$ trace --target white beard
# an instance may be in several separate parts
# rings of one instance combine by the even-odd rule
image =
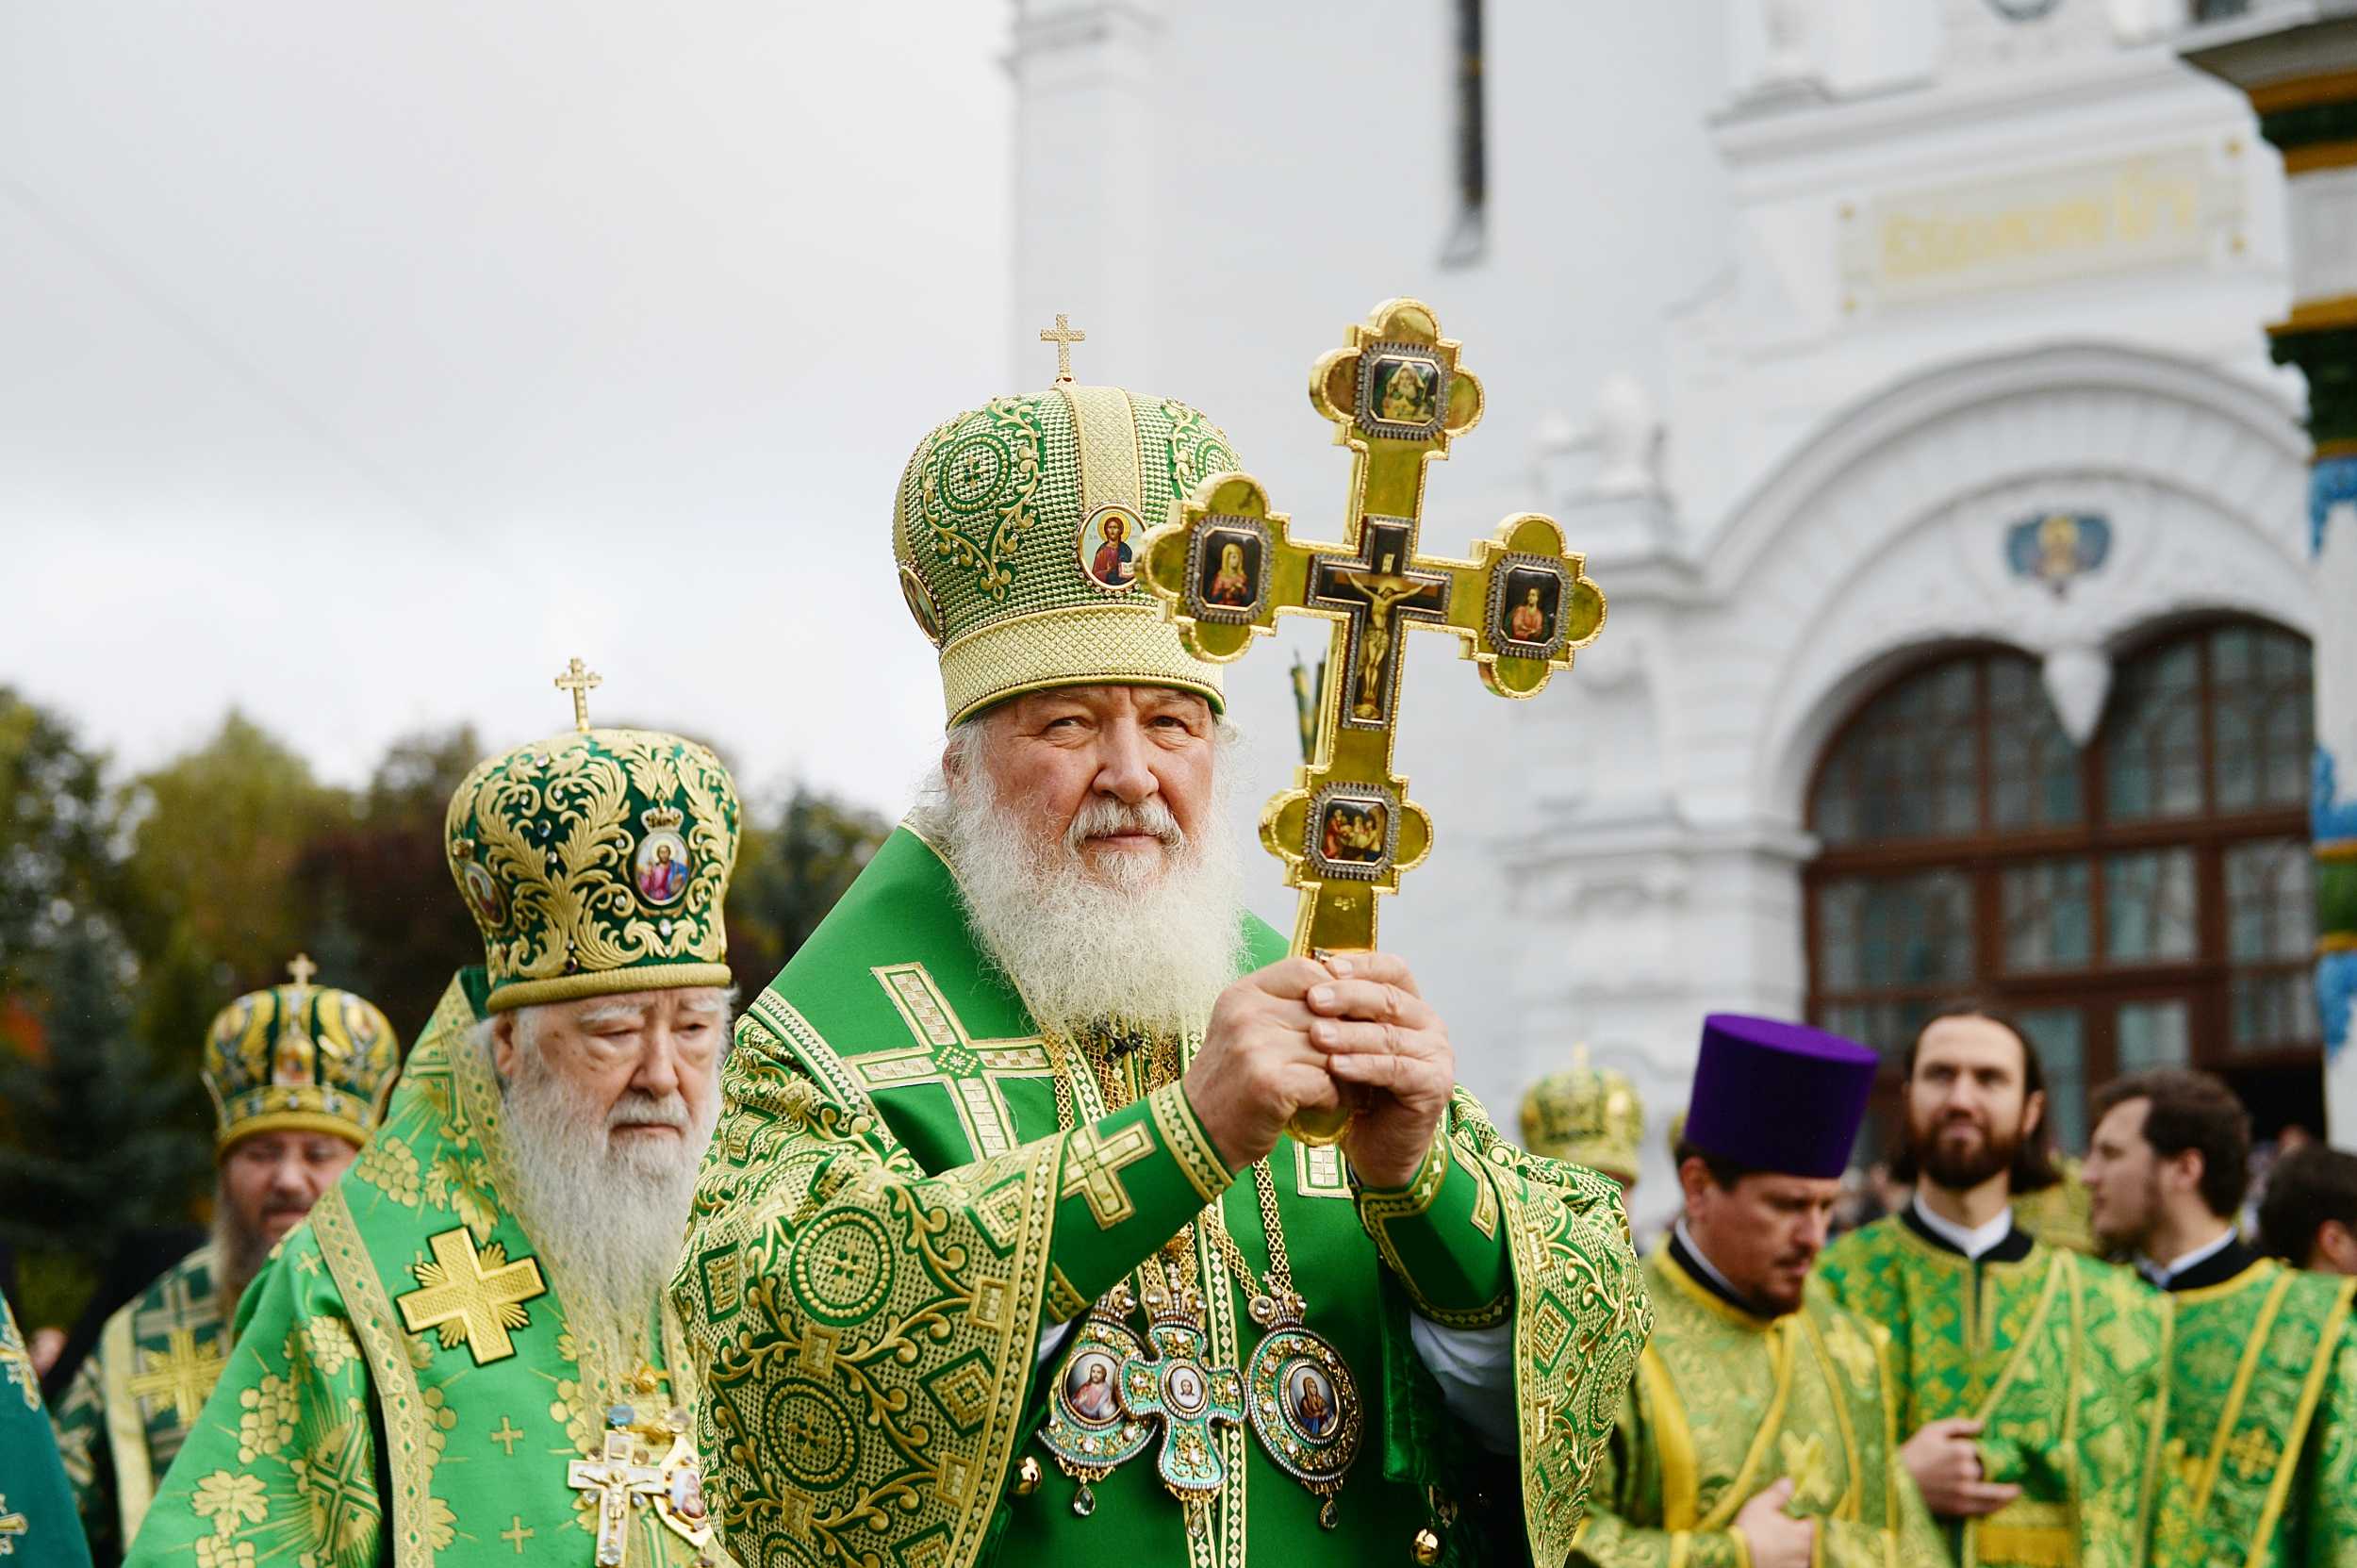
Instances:
[[[651,1312],[672,1277],[684,1237],[699,1166],[717,1120],[717,1096],[711,1097],[700,1124],[677,1093],[661,1101],[630,1090],[609,1114],[548,1067],[536,1041],[527,1008],[517,1023],[518,1071],[502,1087],[519,1190],[511,1197],[524,1229],[564,1280],[563,1310],[577,1337],[592,1336],[632,1362],[606,1370],[626,1375],[645,1353]],[[634,1122],[670,1124],[684,1130],[673,1146],[651,1140],[614,1144],[613,1128]],[[490,1050],[488,1023],[479,1031],[483,1049]]]
[[[231,1321],[244,1290],[259,1273],[273,1244],[267,1232],[247,1227],[236,1215],[223,1183],[218,1183],[210,1234],[214,1253],[213,1279],[216,1295],[223,1306],[223,1323]]]
[[[1203,1028],[1220,993],[1238,977],[1244,964],[1240,866],[1223,799],[1211,801],[1199,834],[1188,838],[1158,799],[1131,808],[1107,797],[1092,796],[1063,837],[1043,844],[1015,811],[1000,803],[984,768],[967,765],[956,782],[938,776],[928,784],[918,818],[954,865],[969,927],[985,954],[1013,983],[1040,1029],[1069,1040],[1092,1026],[1115,1020],[1174,1034]],[[1166,848],[1160,863],[1126,854],[1107,854],[1101,869],[1092,869],[1080,846],[1086,834],[1119,825],[1161,835]]]

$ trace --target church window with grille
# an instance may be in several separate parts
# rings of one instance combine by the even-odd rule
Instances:
[[[2048,1068],[2055,1128],[2066,1148],[2085,1147],[2087,1091],[2115,1074],[2153,1065],[2196,1065],[2222,1073],[2252,1105],[2263,1131],[2292,1119],[2315,1126],[2320,1098],[2318,1028],[2308,984],[2315,927],[2305,813],[2312,729],[2310,648],[2295,633],[2236,619],[2175,630],[2122,655],[2097,735],[2075,749],[2053,714],[2032,657],[1997,646],[1947,654],[1902,674],[1867,699],[1827,745],[1811,787],[1808,818],[1821,850],[1805,874],[1811,1015],[1895,1057],[1938,1001],[1968,991],[1994,998],[2036,1037]]]

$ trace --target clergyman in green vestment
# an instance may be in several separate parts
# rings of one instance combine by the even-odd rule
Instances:
[[[161,1487],[128,1560],[137,1568],[288,1563],[314,1568],[415,1568],[515,1560],[643,1568],[721,1561],[693,1444],[694,1389],[661,1302],[718,1106],[717,1079],[729,1028],[722,903],[738,837],[738,807],[729,776],[706,749],[664,734],[588,728],[576,660],[576,730],[486,760],[460,786],[448,812],[446,850],[457,888],[486,938],[486,966],[457,975],[410,1054],[381,1127],[354,1165],[280,1247],[240,1304],[229,1362]]]
[[[2107,1246],[2135,1256],[2137,1271],[2166,1294],[2174,1314],[2167,1433],[2152,1561],[2156,1568],[2353,1568],[2357,1563],[2357,1340],[2349,1317],[2357,1279],[2291,1269],[2247,1247],[2233,1225],[2248,1183],[2249,1115],[2222,1082],[2205,1073],[2170,1068],[2131,1075],[2105,1085],[2094,1099],[2099,1119],[2085,1168],[2096,1234]]]
[[[217,1014],[206,1036],[202,1080],[215,1108],[218,1171],[212,1237],[108,1318],[95,1347],[77,1371],[56,1415],[58,1444],[94,1557],[104,1565],[119,1561],[226,1361],[231,1315],[270,1249],[297,1226],[325,1190],[345,1172],[381,1117],[401,1060],[396,1033],[378,1008],[350,991],[309,983],[317,966],[298,954],[291,982],[241,996]]]
[[[0,1555],[10,1559],[11,1568],[90,1568],[91,1556],[41,1395],[39,1377],[8,1301],[0,1296]]]
[[[1360,952],[1313,963],[1241,908],[1239,860],[1222,805],[1236,767],[1215,667],[1195,661],[1133,580],[1093,577],[1093,518],[1155,518],[1236,460],[1204,415],[1178,402],[1067,382],[949,420],[923,440],[901,481],[894,536],[903,598],[939,653],[950,731],[938,778],[833,911],[742,1020],[675,1294],[706,1395],[701,1431],[730,1549],[759,1564],[1259,1564],[1340,1561],[1561,1561],[1649,1318],[1616,1184],[1507,1145],[1454,1081],[1449,1038],[1398,958]],[[1297,1110],[1337,1109],[1344,1091],[1361,1103],[1340,1147],[1300,1145],[1280,1131]]]
[[[2011,1198],[2052,1181],[2044,1126],[2043,1071],[2034,1047],[2017,1028],[1978,1004],[1961,1003],[1928,1021],[1904,1055],[1905,1162],[1917,1190],[1909,1207],[1833,1243],[1819,1261],[1820,1282],[1832,1299],[1889,1329],[1901,1400],[1902,1455],[1961,1564],[1988,1568],[2141,1568],[2150,1538],[2168,1336],[2167,1312],[2127,1271],[2045,1243],[2016,1224]]]
[[[1573,1548],[1574,1568],[1919,1568],[1946,1557],[1919,1493],[1895,1453],[1896,1397],[1881,1328],[1806,1293],[1809,1268],[1824,1244],[1842,1173],[1871,1088],[1877,1058],[1867,1048],[1803,1026],[1729,1014],[1706,1017],[1678,1161],[1683,1213],[1645,1264],[1656,1318]]]

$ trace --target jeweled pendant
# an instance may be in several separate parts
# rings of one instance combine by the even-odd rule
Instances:
[[[1318,1522],[1321,1527],[1329,1531],[1337,1528],[1339,1525],[1339,1509],[1337,1500],[1329,1496],[1324,1500],[1318,1515]]]
[[[1093,1514],[1096,1507],[1096,1498],[1091,1485],[1085,1481],[1080,1484],[1072,1502],[1072,1510],[1076,1515],[1085,1518]]]
[[[1333,1529],[1333,1500],[1356,1458],[1363,1435],[1364,1414],[1355,1378],[1334,1344],[1290,1316],[1261,1340],[1246,1368],[1248,1419],[1267,1458],[1326,1501],[1320,1524]]]

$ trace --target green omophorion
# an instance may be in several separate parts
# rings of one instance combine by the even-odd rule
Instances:
[[[584,1339],[564,1313],[565,1283],[510,1210],[515,1182],[498,1086],[478,1030],[488,982],[472,968],[454,979],[408,1060],[381,1128],[354,1166],[279,1247],[240,1303],[228,1363],[158,1491],[127,1560],[138,1568],[218,1568],[283,1562],[309,1568],[415,1568],[529,1560],[590,1565],[598,1554],[602,1489],[575,1469],[602,1460],[611,1406],[631,1406],[634,1417],[694,1401],[691,1387],[642,1391],[633,1350]],[[661,1568],[719,1559],[683,1531],[704,1533],[701,1491],[657,1452],[635,1492],[625,1488],[622,1568]],[[653,1370],[680,1363],[651,1343]]]
[[[77,1371],[55,1416],[58,1446],[89,1539],[102,1560],[115,1560],[137,1533],[156,1490],[222,1372],[230,1338],[214,1272],[214,1249],[208,1243],[180,1261],[108,1319],[93,1350]]]
[[[1184,1054],[1166,1040],[1124,1054],[1109,1109],[1088,1066],[1071,1072],[1076,1048],[1045,1037],[975,949],[949,868],[925,841],[903,828],[741,1022],[675,1297],[706,1395],[701,1441],[732,1550],[768,1568],[841,1563],[1109,1563],[1219,1565],[1409,1560],[1421,1529],[1443,1560],[1562,1561],[1650,1317],[1616,1187],[1601,1176],[1513,1150],[1460,1094],[1446,1136],[1409,1189],[1357,1194],[1333,1151],[1281,1142],[1266,1162],[1308,1325],[1338,1350],[1365,1403],[1364,1441],[1323,1528],[1320,1497],[1273,1462],[1244,1425],[1210,1427],[1223,1481],[1195,1528],[1157,1477],[1154,1444],[1091,1484],[1092,1512],[1036,1436],[1044,1415],[1043,1334],[1086,1312],[1195,1220],[1185,1271],[1201,1293],[1209,1366],[1244,1368],[1261,1336],[1211,1231],[1222,1227],[1258,1277],[1270,1268],[1254,1178],[1225,1169],[1178,1083],[1148,1078],[1145,1063]],[[1517,1451],[1481,1464],[1482,1445],[1449,1416],[1409,1342],[1409,1312],[1511,1335]],[[1248,919],[1252,963],[1282,956],[1283,939]],[[1111,933],[1151,962],[1151,933]]]

